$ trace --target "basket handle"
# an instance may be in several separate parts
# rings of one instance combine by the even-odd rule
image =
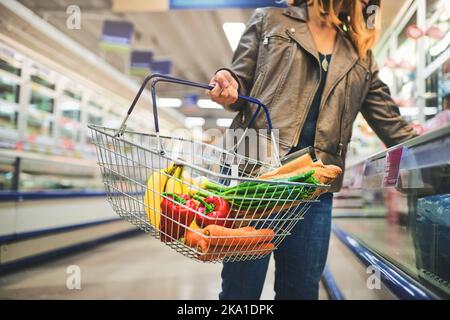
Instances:
[[[156,93],[156,84],[159,82],[163,82],[174,83],[182,85],[200,88],[208,90],[212,90],[214,87],[207,84],[199,83],[191,81],[160,74],[154,74],[146,77],[131,105],[124,120],[123,121],[118,131],[117,136],[122,135],[126,127],[126,122],[131,114],[140,97],[148,82],[152,79],[151,86],[151,90],[154,121],[155,130],[158,136],[159,134],[159,126]],[[242,99],[254,104],[258,105],[258,107],[253,114],[247,126],[246,131],[252,125],[259,113],[261,108],[264,110],[267,121],[269,133],[270,133],[276,162],[280,165],[280,161],[272,125],[269,109],[262,102],[255,98],[239,94],[238,98]],[[245,136],[246,132],[245,131],[234,148],[236,150]]]

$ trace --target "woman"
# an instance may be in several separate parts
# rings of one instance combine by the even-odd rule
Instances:
[[[369,27],[365,8],[380,1],[310,0],[299,0],[286,9],[272,8],[257,9],[250,20],[238,46],[229,69],[220,69],[210,81],[215,88],[208,93],[212,100],[222,105],[227,109],[239,112],[233,121],[232,128],[245,128],[254,109],[236,98],[238,93],[258,98],[269,107],[274,128],[279,129],[281,155],[312,145],[324,163],[337,165],[344,169],[347,146],[352,134],[352,124],[360,111],[373,130],[388,147],[416,136],[415,132],[401,117],[398,108],[392,100],[388,87],[379,79],[378,70],[371,49],[375,43],[376,31],[373,26]],[[342,178],[333,184],[330,192],[320,196],[320,203],[314,204],[303,220],[295,226],[291,233],[274,252],[276,270],[275,287],[275,299],[317,299],[320,278],[325,265],[329,244],[331,225],[332,193],[338,191],[342,183]],[[222,286],[221,299],[259,299],[262,290],[269,261],[269,257],[258,261],[224,264],[222,274]],[[266,127],[266,120],[261,112],[253,126],[257,129]]]

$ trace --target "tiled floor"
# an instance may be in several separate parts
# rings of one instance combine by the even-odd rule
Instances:
[[[0,299],[216,299],[220,288],[221,264],[202,264],[187,259],[146,235],[141,235],[99,246],[90,250],[0,277]],[[67,275],[66,270],[71,265],[79,265],[81,272],[81,290],[69,290],[66,286]],[[274,265],[272,260],[261,299],[273,299],[273,275]],[[321,299],[328,298],[323,288],[320,294]]]

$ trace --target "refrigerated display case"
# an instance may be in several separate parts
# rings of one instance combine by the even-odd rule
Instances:
[[[80,142],[81,121],[82,105],[82,90],[74,84],[66,80],[62,94],[59,99],[59,115],[57,125],[59,132],[60,147],[64,149],[75,149],[76,144]]]
[[[88,123],[99,125],[120,125],[123,115],[119,110],[118,106],[128,105],[129,101],[88,83],[84,83],[81,79],[60,72],[34,60],[0,42],[0,148],[24,150],[47,154],[62,155],[74,158],[80,158],[93,159],[96,151],[90,143],[90,134],[87,128]],[[139,118],[140,123],[130,121],[130,129],[144,128],[150,126]]]
[[[382,152],[353,165],[346,170],[343,191],[335,196],[340,207],[334,210],[334,222],[336,226],[409,276],[437,297],[450,298],[450,126],[446,126]]]
[[[18,107],[21,85],[20,80],[22,60],[14,60],[14,55],[8,54],[8,52],[0,51],[0,127],[2,132],[13,131],[17,129],[18,121]]]

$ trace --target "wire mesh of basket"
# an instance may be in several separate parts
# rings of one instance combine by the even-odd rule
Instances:
[[[161,75],[154,75],[146,79],[119,129],[90,125],[93,141],[96,146],[99,164],[107,194],[107,199],[116,213],[123,218],[185,256],[198,261],[207,262],[225,261],[230,262],[259,259],[271,253],[290,233],[295,224],[301,220],[311,205],[329,186],[320,184],[311,177],[314,172],[307,172],[289,179],[277,180],[265,180],[257,178],[260,174],[272,170],[274,165],[236,152],[237,146],[229,150],[199,141],[160,135],[157,116],[155,86],[157,82],[170,82],[210,89],[210,86]],[[125,124],[146,84],[152,80],[153,109],[156,133],[151,134],[127,131]],[[271,133],[270,115],[266,107],[256,99],[239,96],[259,106],[251,120],[252,122],[261,108],[265,111]],[[278,153],[274,153],[275,161],[279,163]]]

